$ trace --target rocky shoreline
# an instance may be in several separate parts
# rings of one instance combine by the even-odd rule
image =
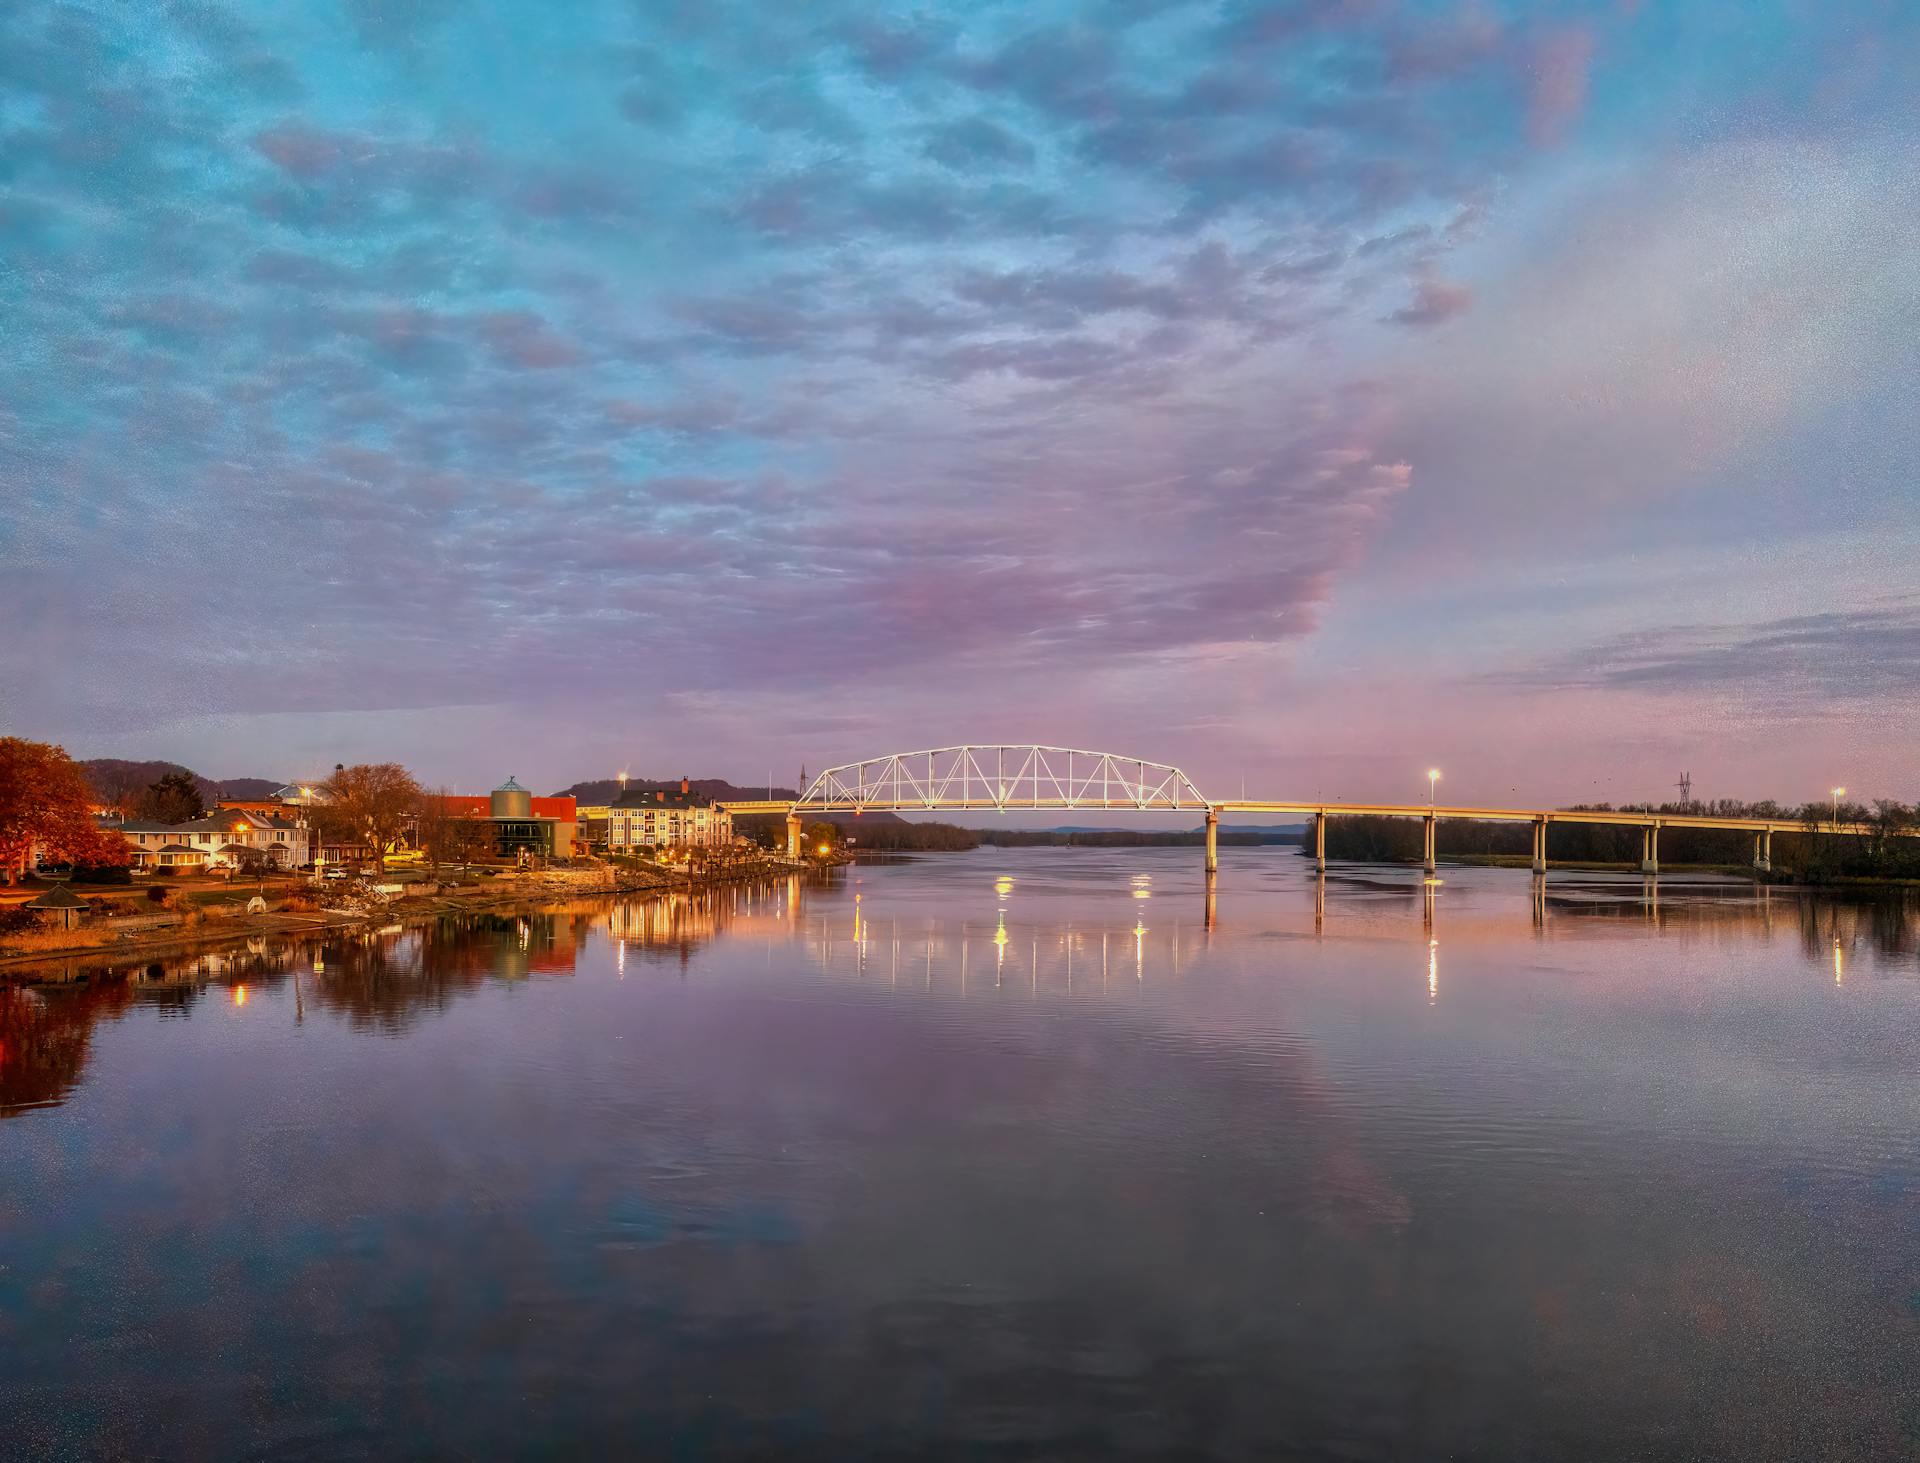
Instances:
[[[0,982],[35,984],[69,981],[97,966],[208,951],[262,937],[345,930],[409,919],[588,895],[644,895],[793,875],[801,867],[777,859],[747,861],[718,872],[689,875],[651,868],[609,868],[529,870],[500,876],[484,884],[445,884],[429,881],[408,885],[397,896],[374,893],[371,884],[343,892],[334,906],[314,909],[269,908],[259,913],[183,912],[177,917],[137,916],[106,943],[76,943],[70,948],[7,953],[0,938]],[[102,926],[82,926],[75,934],[99,932]]]

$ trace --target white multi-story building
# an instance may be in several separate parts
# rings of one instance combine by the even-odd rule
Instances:
[[[298,868],[312,862],[310,831],[303,822],[289,817],[222,808],[201,819],[175,824],[136,820],[102,823],[103,830],[120,833],[130,845],[136,869],[171,868],[196,871],[238,866],[257,856],[273,867]]]
[[[612,852],[627,852],[643,848],[724,846],[732,842],[731,814],[708,798],[690,791],[688,781],[683,778],[679,790],[634,790],[623,795],[607,809],[607,849]]]

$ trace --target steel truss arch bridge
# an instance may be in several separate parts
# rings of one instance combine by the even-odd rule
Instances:
[[[955,809],[1205,811],[1211,805],[1179,767],[1097,751],[1032,744],[958,745],[894,754],[830,768],[816,776],[793,806],[796,811],[928,810]]]
[[[1436,828],[1441,820],[1522,821],[1533,824],[1533,871],[1544,875],[1547,864],[1547,828],[1550,823],[1596,823],[1639,828],[1643,831],[1642,870],[1656,875],[1661,828],[1719,829],[1753,834],[1755,868],[1769,870],[1773,833],[1825,836],[1868,836],[1880,831],[1868,824],[1838,820],[1815,822],[1787,818],[1719,817],[1680,812],[1463,807],[1436,804],[1341,804],[1317,800],[1207,799],[1179,767],[1111,753],[1039,744],[965,744],[882,756],[830,768],[813,778],[797,800],[729,800],[724,804],[733,814],[785,814],[790,858],[800,857],[801,813],[808,811],[1040,810],[1202,812],[1205,818],[1205,868],[1210,875],[1217,869],[1217,828],[1221,812],[1294,814],[1308,818],[1317,867],[1326,869],[1325,823],[1336,815],[1420,819],[1425,825],[1424,861],[1430,873],[1435,866]],[[1920,836],[1920,829],[1902,828],[1897,836]]]

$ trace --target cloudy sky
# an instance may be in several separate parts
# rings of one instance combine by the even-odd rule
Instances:
[[[1920,349],[1920,8],[1900,0],[1144,0],[939,4],[690,0],[314,0],[311,4],[14,0],[0,15],[0,730],[61,740],[77,755],[170,756],[215,776],[284,775],[388,756],[455,785],[688,772],[751,781],[888,751],[966,740],[1053,740],[1179,763],[1215,795],[1418,796],[1435,762],[1460,800],[1660,797],[1684,768],[1702,795],[1920,794],[1920,493],[1913,484]]]

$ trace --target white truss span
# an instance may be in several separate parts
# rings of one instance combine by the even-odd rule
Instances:
[[[1207,801],[1179,768],[1095,751],[1036,745],[967,745],[895,754],[825,770],[807,788],[795,808],[828,810],[1039,809],[1206,809]]]

